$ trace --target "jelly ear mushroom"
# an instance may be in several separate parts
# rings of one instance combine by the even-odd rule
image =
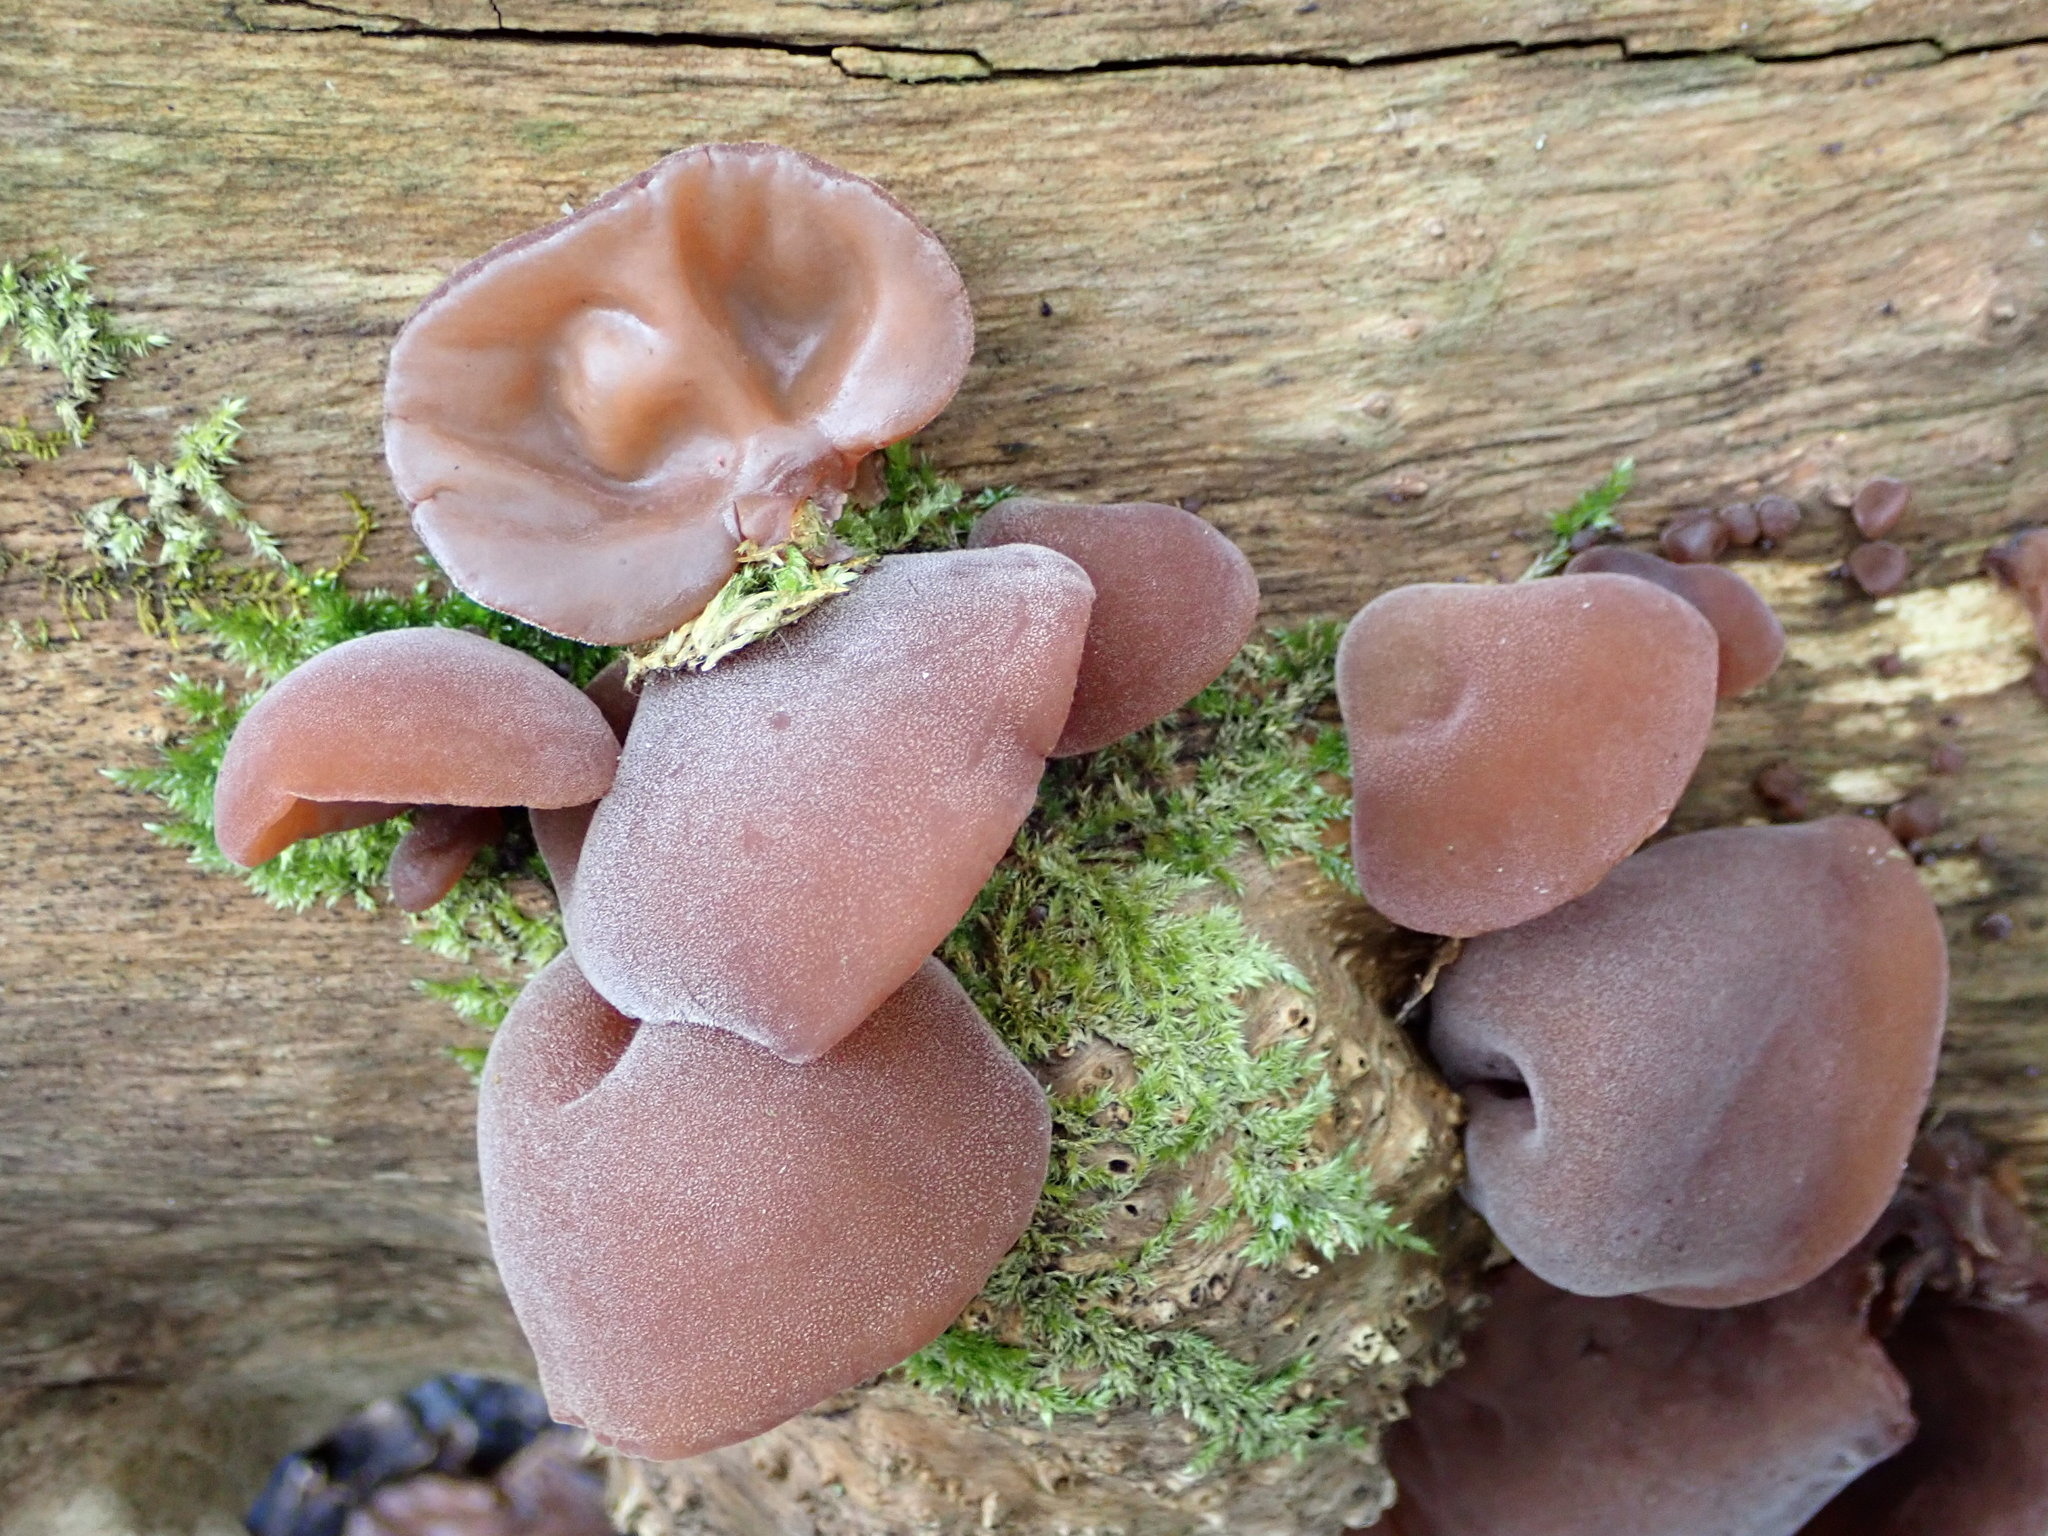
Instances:
[[[1845,1484],[1904,1444],[1914,1428],[1903,1383],[1871,1336],[1865,1318],[1868,1278],[1840,1272],[1776,1300],[1731,1310],[1682,1310],[1635,1298],[1588,1299],[1555,1289],[1518,1265],[1489,1282],[1489,1306],[1465,1346],[1465,1364],[1410,1396],[1411,1416],[1388,1431],[1385,1457],[1400,1494],[1372,1536],[1573,1536],[1625,1532],[1632,1536],[1789,1536]]]
[[[1067,717],[1093,596],[1086,574],[1068,558],[1032,544],[990,549],[890,557],[834,601],[703,673],[657,672],[645,682],[614,787],[593,813],[564,911],[568,940],[592,986],[628,1015],[653,1022],[706,1024],[735,1031],[797,1062],[827,1052],[916,970],[971,905],[1032,808],[1045,764]]]
[[[1208,523],[1179,507],[1146,503],[1092,506],[1016,499],[1001,502],[977,520],[968,541],[971,548],[1030,543],[1053,549],[1080,564],[1096,590],[1070,714],[1053,755],[1059,757],[1094,751],[1169,714],[1221,675],[1250,634],[1257,617],[1260,591],[1250,563],[1231,541]]]
[[[2036,528],[2019,533],[1988,551],[1984,557],[1984,568],[2002,584],[2015,592],[2025,604],[2034,622],[2038,642],[2048,647],[2048,528]]]
[[[387,875],[394,902],[400,909],[419,913],[437,904],[453,890],[478,853],[504,835],[503,819],[497,807],[422,806],[393,853]]]
[[[1435,988],[1429,1044],[1446,1076],[1468,1099],[1467,1194],[1512,1254],[1549,1283],[1589,1296],[1641,1293],[1677,1305],[1730,1307],[1802,1286],[1848,1252],[1881,1215],[1898,1181],[1930,1090],[1945,1012],[1947,961],[1942,926],[1909,858],[1883,829],[1865,818],[1837,817],[1792,826],[1720,829],[1669,839],[1627,860],[1591,893],[1529,924],[1472,940]]]
[[[1777,669],[1785,649],[1784,628],[1770,607],[1749,583],[1732,571],[1713,565],[1680,565],[1643,552],[1617,546],[1601,546],[1574,557],[1565,568],[1566,575],[1605,572],[1648,580],[1694,605],[1714,628],[1718,643],[1717,691],[1720,698],[1732,698],[1760,685]]]
[[[514,649],[465,631],[425,628],[387,631],[353,639],[309,659],[267,692],[240,720],[226,751],[214,794],[215,835],[222,852],[235,863],[253,868],[305,837],[369,824],[412,806],[565,806],[596,800],[609,789],[618,761],[618,743],[595,704],[540,662]]]
[[[497,1033],[483,1073],[478,1124],[483,1193],[494,1255],[512,1305],[533,1348],[552,1415],[633,1456],[680,1458],[750,1437],[899,1362],[944,1331],[1027,1227],[1047,1171],[1050,1125],[1045,1095],[938,962],[930,960],[834,1053],[799,1067],[721,1030],[635,1024],[604,1003],[563,955],[532,980]]]
[[[1644,580],[1588,573],[1506,586],[1416,585],[1386,593],[1359,612],[1346,632],[1337,659],[1337,690],[1349,737],[1354,788],[1353,855],[1364,896],[1391,920],[1420,931],[1463,937],[1525,922],[1589,890],[1668,818],[1704,750],[1713,714],[1719,661],[1716,631],[1692,604]]]
[[[961,382],[972,348],[972,319],[960,275],[938,240],[874,183],[792,150],[765,144],[713,144],[679,152],[558,223],[505,244],[456,273],[405,326],[391,352],[385,401],[387,461],[423,540],[457,587],[483,604],[588,643],[627,644],[657,639],[693,617],[735,569],[738,545],[785,542],[804,502],[835,517],[864,454],[914,433],[946,405]]]

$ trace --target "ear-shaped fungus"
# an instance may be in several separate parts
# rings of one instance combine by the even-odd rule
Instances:
[[[1513,1254],[1548,1282],[1588,1296],[1641,1292],[1682,1305],[1727,1307],[1776,1295],[1807,1282],[1847,1252],[1877,1220],[1896,1186],[1931,1084],[1945,1010],[1946,952],[1941,924],[1910,860],[1882,828],[1863,818],[1838,817],[1794,826],[1718,829],[1667,840],[1627,860],[1590,894],[1530,924],[1469,942],[1434,991],[1430,1049],[1469,1104],[1467,1195]]]
[[[1886,1299],[1893,1322],[1882,1337],[1908,1384],[1921,1431],[1907,1450],[1857,1481],[1807,1528],[1806,1536],[2035,1536],[2048,1529],[2048,1260],[2037,1251],[2026,1217],[1990,1176],[1982,1146],[1957,1127],[1943,1126],[1921,1142],[1900,1196],[1865,1248],[1888,1263],[1895,1294]]]
[[[1764,682],[1777,668],[1785,650],[1785,632],[1775,613],[1751,585],[1734,572],[1715,565],[1674,563],[1646,553],[1618,546],[1601,546],[1579,554],[1565,568],[1567,575],[1604,572],[1638,577],[1655,583],[1692,604],[1713,625],[1719,645],[1718,697],[1733,698]]]
[[[455,274],[406,325],[393,348],[386,388],[386,457],[420,535],[455,585],[485,605],[593,644],[654,640],[689,620],[732,573],[742,539],[766,546],[788,540],[795,510],[808,499],[834,517],[863,454],[913,433],[941,410],[958,387],[972,350],[972,320],[959,274],[937,239],[876,185],[785,147],[719,143],[678,153],[555,225],[510,241]]]
[[[496,807],[422,806],[391,856],[387,877],[395,905],[409,912],[425,911],[443,899],[453,889],[478,853],[503,835],[503,818]]]
[[[479,1154],[493,1251],[555,1416],[632,1455],[678,1458],[747,1438],[904,1359],[948,1327],[1027,1226],[1047,1170],[1050,1119],[1042,1089],[1002,1045],[943,966],[931,960],[829,1057],[798,1067],[722,1030],[634,1024],[599,999],[564,955],[533,979],[496,1035],[482,1078]]]
[[[735,1031],[799,1062],[829,1049],[911,975],[970,905],[1031,809],[1044,763],[1064,723],[1086,632],[1092,589],[1078,565],[1046,548],[1018,545],[979,551],[892,557],[831,603],[704,673],[660,672],[647,680],[614,788],[594,813],[565,913],[570,943],[593,987],[627,1014],[652,1021],[703,1023]]]
[[[1053,757],[1092,752],[1173,712],[1219,676],[1244,644],[1256,620],[1260,590],[1249,562],[1231,541],[1205,521],[1177,507],[1146,503],[1092,506],[1014,499],[997,504],[977,521],[969,540],[970,548],[1036,543],[1070,557],[1087,572],[1096,594],[1071,710]]]
[[[619,746],[596,706],[571,684],[522,652],[467,632],[425,627],[362,635],[311,658],[272,688],[241,718],[224,757],[215,792],[215,836],[225,856],[251,868],[305,837],[370,824],[412,806],[559,806],[589,803],[611,787]]]
[[[1913,1432],[1905,1388],[1865,1325],[1868,1271],[1846,1266],[1785,1297],[1731,1310],[1678,1309],[1636,1298],[1592,1299],[1561,1292],[1517,1265],[1491,1281],[1489,1309],[1466,1345],[1466,1364],[1411,1396],[1412,1417],[1389,1430],[1385,1452],[1400,1495],[1373,1536],[1791,1536],[1807,1518],[1858,1473],[1896,1451]]]
[[[1704,750],[1713,714],[1718,663],[1715,630],[1691,604],[1643,580],[1595,573],[1506,586],[1416,585],[1390,591],[1363,608],[1346,631],[1337,659],[1337,689],[1349,736],[1354,790],[1353,856],[1367,900],[1395,922],[1429,933],[1468,936],[1526,921],[1586,892],[1666,820]]]

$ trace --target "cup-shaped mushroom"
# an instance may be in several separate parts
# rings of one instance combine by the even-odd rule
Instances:
[[[1042,1089],[999,1041],[947,971],[931,959],[836,1051],[796,1066],[726,1032],[692,1026],[636,1025],[602,1002],[564,955],[533,979],[497,1033],[483,1075],[478,1121],[482,1183],[493,1251],[511,1303],[534,1350],[551,1413],[631,1455],[683,1457],[752,1436],[906,1358],[950,1325],[1027,1226],[1047,1170],[1050,1118]]]
[[[1414,585],[1384,594],[1359,612],[1344,636],[1337,660],[1337,690],[1349,737],[1354,795],[1353,855],[1364,896],[1394,922],[1429,933],[1469,936],[1525,922],[1587,891],[1665,822],[1704,750],[1715,704],[1718,651],[1715,630],[1693,605],[1646,581],[1593,573],[1504,586]]]
[[[1736,573],[1718,565],[1678,564],[1648,553],[1619,546],[1602,546],[1577,555],[1565,568],[1567,574],[1603,572],[1632,576],[1653,582],[1695,606],[1714,628],[1718,642],[1717,692],[1720,698],[1733,698],[1762,683],[1778,668],[1786,646],[1782,623],[1754,587]]]
[[[786,541],[796,507],[809,499],[834,516],[863,454],[909,435],[939,413],[958,387],[972,350],[972,320],[961,278],[939,241],[875,184],[795,151],[766,144],[713,144],[679,152],[560,222],[507,243],[456,273],[409,321],[393,347],[386,387],[386,458],[420,535],[453,582],[483,604],[593,644],[656,639],[689,620],[734,571],[737,545]]]
[[[1716,829],[1668,840],[1628,859],[1591,893],[1534,922],[1469,942],[1434,991],[1430,1049],[1469,1105],[1467,1194],[1514,1256],[1550,1283],[1589,1296],[1641,1293],[1681,1305],[1730,1307],[1800,1287],[1842,1257],[1878,1219],[1898,1182],[1930,1089],[1945,1011],[1947,961],[1942,926],[1910,860],[1881,826],[1863,818],[1837,817],[1795,826]]]
[[[729,1028],[797,1062],[825,1053],[910,976],[968,908],[1030,811],[1045,762],[1067,716],[1092,601],[1089,581],[1078,565],[1047,548],[1019,546],[889,558],[831,603],[703,673],[659,672],[647,679],[614,787],[593,814],[564,913],[570,944],[593,987],[631,1017]]]
[[[1390,1429],[1385,1450],[1399,1498],[1373,1536],[1788,1536],[1848,1482],[1904,1444],[1914,1429],[1904,1386],[1866,1325],[1867,1275],[1844,1268],[1777,1300],[1726,1310],[1678,1309],[1637,1298],[1586,1298],[1557,1290],[1517,1265],[1490,1282],[1490,1305],[1459,1369],[1410,1396],[1411,1417]]]
[[[435,905],[451,892],[480,851],[503,836],[504,821],[497,807],[420,806],[391,858],[387,878],[395,904],[404,911],[421,912]]]
[[[1001,502],[977,520],[968,543],[975,548],[1025,543],[1049,547],[1074,560],[1088,575],[1096,593],[1071,711],[1053,756],[1088,753],[1166,716],[1216,679],[1241,649],[1256,620],[1260,596],[1256,576],[1242,552],[1218,530],[1182,508],[1150,503],[1083,505],[1014,499]]]
[[[307,836],[370,824],[411,806],[562,806],[586,803],[606,793],[618,763],[618,743],[595,704],[540,662],[512,648],[464,631],[420,627],[365,635],[316,655],[278,682],[241,718],[224,755],[214,799],[215,837],[228,859],[251,868]]]

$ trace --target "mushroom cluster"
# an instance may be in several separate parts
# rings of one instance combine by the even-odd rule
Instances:
[[[965,913],[1029,813],[1048,758],[1093,750],[1174,711],[1223,672],[1256,621],[1258,583],[1234,544],[1179,507],[1005,502],[985,514],[962,549],[865,560],[830,538],[867,456],[923,426],[954,394],[971,353],[972,323],[960,277],[938,240],[871,182],[774,145],[711,145],[679,153],[552,227],[512,241],[460,271],[428,299],[394,344],[387,388],[388,461],[422,538],[454,583],[479,602],[575,640],[636,648],[582,691],[527,655],[471,633],[395,630],[339,644],[291,673],[245,715],[228,746],[214,806],[222,852],[253,866],[301,839],[414,812],[388,874],[399,905],[432,906],[521,806],[556,884],[569,950],[531,980],[497,1034],[483,1072],[478,1146],[492,1247],[555,1415],[632,1454],[678,1458],[747,1438],[906,1358],[954,1321],[1030,1222],[1049,1166],[1048,1101],[932,951]],[[669,647],[763,551],[836,574],[792,623],[707,652]]]

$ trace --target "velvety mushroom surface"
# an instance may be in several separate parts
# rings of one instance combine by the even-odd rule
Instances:
[[[1591,893],[1535,922],[1471,941],[1435,989],[1429,1048],[1469,1105],[1467,1196],[1514,1255],[1548,1282],[1588,1296],[1642,1293],[1689,1306],[1729,1306],[1773,1296],[1808,1282],[1849,1250],[1882,1214],[1900,1177],[1932,1079],[1946,1007],[1946,947],[1940,922],[1910,860],[1883,828],[1864,818],[1838,817],[1795,826],[1717,829],[1668,840],[1628,859]]]
[[[634,1024],[599,999],[564,955],[531,981],[494,1039],[479,1100],[479,1152],[492,1248],[519,1321],[533,1347],[552,1414],[635,1456],[679,1458],[749,1437],[906,1358],[950,1325],[1027,1226],[1047,1170],[1050,1128],[1044,1092],[999,1041],[946,970],[931,960],[835,1052],[799,1067],[719,1029]]]
[[[1364,896],[1394,922],[1429,933],[1469,936],[1527,921],[1589,890],[1668,818],[1705,747],[1715,701],[1719,649],[1715,630],[1693,605],[1650,583],[1627,576],[1588,573],[1508,586],[1414,585],[1379,596],[1351,621],[1337,659],[1337,688],[1349,738],[1354,788],[1353,855]]]
[[[1794,1536],[1808,1517],[1860,1472],[1898,1450],[1914,1430],[1903,1383],[1869,1333],[1863,1312],[1870,1282],[1852,1267],[1770,1302],[1728,1310],[1679,1309],[1636,1298],[1588,1299],[1558,1290],[1516,1265],[1490,1283],[1490,1308],[1466,1347],[1466,1364],[1409,1398],[1413,1416],[1390,1429],[1385,1451],[1400,1497],[1374,1536]]]
[[[618,761],[618,743],[595,704],[539,661],[489,639],[457,630],[422,627],[362,636],[314,656],[269,690],[239,722],[224,757],[215,792],[215,834],[223,854],[244,867],[261,864],[301,838],[368,824],[413,806],[563,806],[592,802],[609,790]]]
[[[564,914],[570,943],[593,987],[631,1017],[718,1025],[801,1061],[829,1049],[911,975],[970,905],[1032,807],[1040,775],[1066,721],[1093,595],[1087,576],[1068,558],[1034,545],[888,558],[843,596],[704,673],[660,672],[646,682],[613,790],[594,811]]]
[[[972,349],[972,320],[959,274],[939,241],[875,184],[790,149],[760,144],[713,144],[680,152],[556,224],[506,243],[455,274],[406,325],[393,348],[386,385],[386,458],[420,535],[455,585],[487,606],[593,644],[651,641],[691,619],[732,572],[742,539],[764,547],[789,539],[795,509],[808,500],[834,516],[864,454],[913,433],[941,410],[959,386]]]
[[[1713,625],[1718,641],[1717,693],[1722,699],[1738,696],[1761,684],[1778,668],[1786,646],[1782,624],[1760,594],[1736,572],[1710,564],[1677,564],[1647,553],[1618,546],[1600,546],[1574,557],[1565,568],[1566,575],[1605,572],[1649,580],[1689,602]]]
[[[1249,562],[1231,541],[1207,523],[1178,507],[1147,503],[1091,506],[1018,499],[1001,502],[978,520],[968,541],[973,548],[1035,543],[1066,555],[1087,571],[1096,595],[1070,713],[1053,756],[1092,752],[1171,713],[1219,676],[1249,637],[1258,612],[1260,589]]]

